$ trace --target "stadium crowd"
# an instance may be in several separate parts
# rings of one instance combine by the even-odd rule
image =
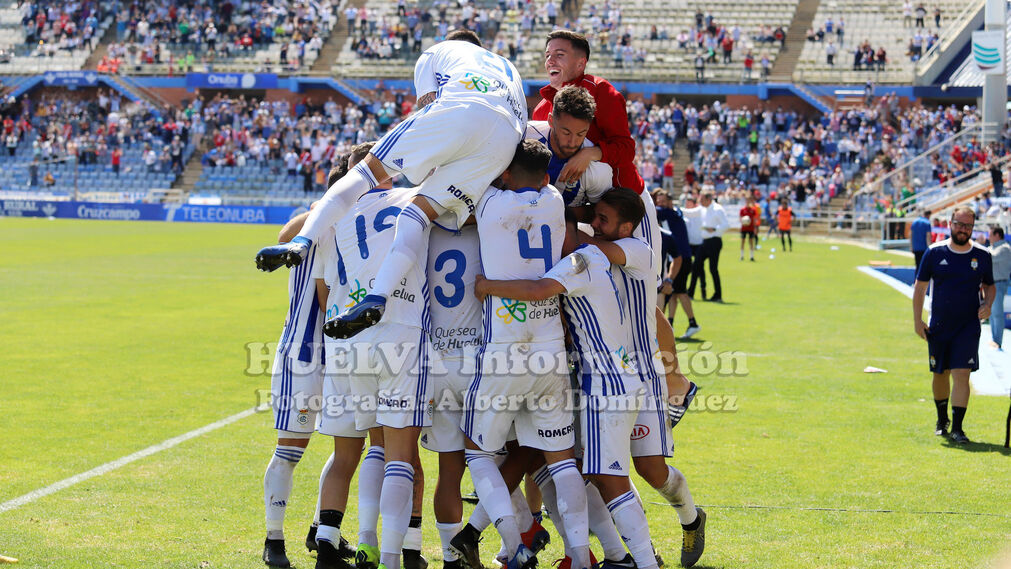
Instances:
[[[87,0],[80,2],[57,1],[18,2],[23,28],[27,45],[34,46],[34,55],[53,55],[59,50],[71,51],[81,48],[91,48],[100,24],[109,14],[109,5],[92,0]]]
[[[117,16],[126,28],[124,40],[109,46],[109,55],[99,64],[115,74],[124,63],[132,68],[150,64],[173,64],[181,71],[191,70],[196,63],[210,64],[252,52],[274,43],[280,44],[279,58],[274,62],[287,71],[303,68],[307,52],[318,52],[336,21],[336,6],[329,0],[285,0],[269,3],[235,3],[226,1],[202,0],[190,4],[160,3],[151,0],[131,3]]]

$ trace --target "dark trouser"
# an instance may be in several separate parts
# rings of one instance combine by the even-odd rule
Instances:
[[[792,241],[791,230],[780,230],[780,234],[782,246],[783,250],[786,251],[787,243],[789,243],[789,250],[793,251],[792,250]]]
[[[913,251],[916,272],[918,272],[921,262],[925,252],[925,250],[921,251]]]
[[[709,269],[713,282],[714,287],[713,298],[718,299],[722,298],[721,282],[718,269],[719,258],[723,243],[721,236],[704,239],[702,246],[703,255],[708,261]]]
[[[704,259],[703,250],[703,244],[698,245],[691,245],[692,253],[692,262],[690,283],[687,292],[690,297],[694,298],[695,290],[697,281],[701,281],[702,294],[705,296],[706,280],[703,268]]]

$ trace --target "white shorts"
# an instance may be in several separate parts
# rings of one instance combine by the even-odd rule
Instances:
[[[650,456],[660,456],[669,457],[673,456],[673,440],[667,410],[667,404],[668,394],[663,372],[661,367],[657,379],[642,384],[646,391],[632,430],[630,450],[633,457]],[[655,356],[652,361],[656,366],[662,366],[662,361]]]
[[[271,384],[271,404],[275,418],[274,429],[292,433],[313,433],[316,427],[318,414],[322,405],[323,377],[323,365],[319,362],[303,362],[283,354],[275,355],[272,371]]]
[[[453,214],[441,216],[440,223],[452,230],[458,230],[473,212],[480,198],[488,187],[510,164],[522,135],[513,128],[513,120],[485,106],[458,101],[442,101],[436,100],[386,134],[372,150],[372,154],[382,162],[388,172],[404,174],[413,185],[420,185],[418,193],[436,202]]]
[[[475,362],[452,356],[441,361],[447,373],[433,373],[431,377],[433,389],[434,410],[431,421],[431,426],[423,429],[420,440],[421,446],[433,452],[450,452],[465,450],[465,436],[461,428],[463,416],[463,404],[467,390],[474,376]]]
[[[653,253],[653,266],[657,269],[658,287],[662,282],[662,277],[661,273],[662,269],[661,259],[662,247],[661,234],[655,205],[648,190],[644,189],[640,195],[644,204],[646,214],[644,219],[634,230],[632,236],[641,239],[649,245]]]
[[[365,438],[368,431],[356,429],[355,408],[350,385],[350,377],[345,370],[337,370],[335,354],[340,350],[342,357],[346,357],[348,348],[348,341],[325,338],[326,360],[328,364],[323,381],[323,406],[320,413],[320,421],[318,430],[321,434],[338,437],[357,438]]]
[[[529,353],[565,353],[564,341],[559,339],[549,342],[522,344],[515,348],[509,344],[488,344],[480,351],[477,372],[468,390],[463,419],[463,429],[468,438],[486,452],[495,452],[504,446],[510,431],[510,426],[514,426],[517,441],[519,445],[546,451],[559,451],[574,447],[573,418],[568,373],[553,368],[544,374],[534,375],[498,374],[489,369],[495,359],[501,360],[502,354]],[[529,367],[520,363],[515,365],[516,370]]]
[[[583,474],[630,476],[630,437],[637,417],[640,401],[644,392],[641,388],[629,394],[613,396],[607,396],[582,394],[583,402],[580,412],[580,428],[582,452],[582,470]]]
[[[355,414],[356,429],[363,430],[379,426],[398,428],[430,426],[433,411],[432,386],[429,376],[430,368],[438,362],[436,352],[431,349],[427,333],[418,328],[394,322],[386,323],[381,322],[354,337],[348,356],[348,363],[351,369],[350,386],[357,408]]]

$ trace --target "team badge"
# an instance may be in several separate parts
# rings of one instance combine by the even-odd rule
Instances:
[[[931,356],[929,360],[930,362],[930,366],[932,367],[936,367],[936,361],[935,357]]]
[[[431,417],[434,415],[434,398],[430,398],[426,410],[428,416]]]
[[[300,409],[297,419],[298,424],[305,426],[308,422],[308,409]]]
[[[976,258],[972,258],[974,259],[971,259],[970,265],[973,270],[976,270],[978,267],[978,262]]]

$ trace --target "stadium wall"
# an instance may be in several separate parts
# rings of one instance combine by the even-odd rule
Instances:
[[[125,203],[84,202],[78,201],[54,201],[23,199],[2,199],[0,203],[0,216],[17,217],[34,217],[136,221],[199,222],[255,224],[283,224],[296,215],[308,210],[304,207],[213,205]]]

